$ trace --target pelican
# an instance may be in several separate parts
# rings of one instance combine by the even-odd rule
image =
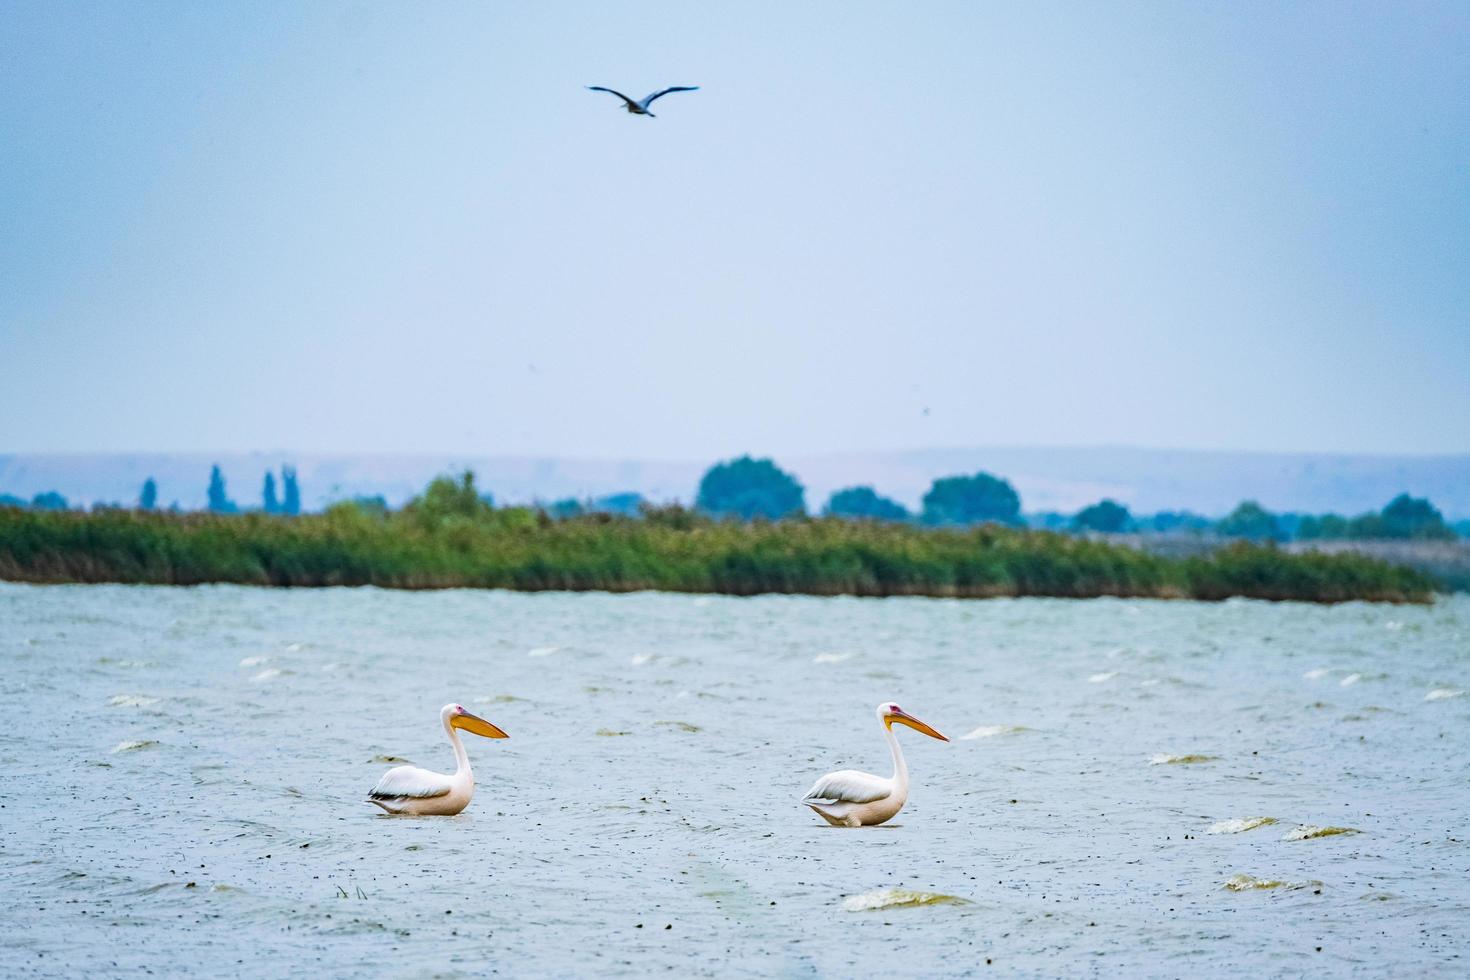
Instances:
[[[453,774],[444,774],[406,765],[389,769],[370,792],[367,802],[377,805],[390,814],[401,815],[454,815],[460,813],[470,802],[474,789],[474,780],[468,757],[456,729],[462,729],[489,738],[509,738],[507,734],[493,724],[469,712],[460,704],[447,704],[441,709],[440,718],[455,753],[456,768]]]
[[[897,722],[936,739],[950,741],[947,737],[903,710],[895,703],[889,702],[877,706],[876,714],[883,726],[891,750],[895,772],[892,778],[885,778],[856,770],[842,770],[820,777],[801,801],[834,826],[858,827],[882,824],[898,813],[906,803],[909,787],[908,770],[892,726]]]
[[[663,89],[650,94],[640,101],[636,101],[621,93],[611,89],[599,86],[588,86],[589,90],[611,93],[624,101],[626,111],[631,114],[645,115],[656,119],[656,115],[649,111],[649,106],[657,99],[670,93],[698,90],[698,86],[674,86]]]

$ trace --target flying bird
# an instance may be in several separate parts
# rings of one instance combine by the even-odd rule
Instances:
[[[893,723],[902,724],[939,740],[950,741],[947,737],[906,712],[893,702],[878,705],[877,715],[884,728],[891,751],[895,770],[893,777],[887,778],[856,770],[842,770],[820,777],[801,801],[834,826],[859,827],[881,824],[896,815],[906,803],[909,786],[908,769],[892,728]]]
[[[456,730],[461,729],[489,738],[508,738],[507,734],[493,724],[468,712],[461,704],[447,704],[441,710],[441,720],[453,748],[457,765],[454,774],[445,774],[405,765],[390,769],[370,792],[367,801],[394,815],[454,815],[466,808],[474,792],[474,779],[465,749]]]
[[[599,86],[588,86],[589,90],[610,93],[623,100],[628,113],[656,118],[655,114],[649,111],[649,106],[656,100],[669,93],[699,90],[697,86],[676,86],[665,88],[650,94],[640,101],[636,101],[621,93],[611,89]]]

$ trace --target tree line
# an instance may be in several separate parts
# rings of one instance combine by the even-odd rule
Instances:
[[[819,516],[953,528],[987,524],[1075,533],[1130,534],[1195,534],[1262,542],[1386,539],[1449,540],[1470,535],[1470,521],[1451,527],[1429,500],[1401,494],[1378,511],[1350,517],[1334,514],[1273,513],[1253,500],[1244,501],[1218,521],[1187,511],[1168,511],[1137,517],[1122,503],[1106,498],[1070,514],[1051,512],[1023,514],[1021,497],[1009,480],[985,472],[934,479],[917,512],[863,484],[833,491]],[[808,516],[803,484],[773,461],[746,456],[716,463],[700,478],[694,509],[715,518],[774,521]],[[219,465],[211,469],[206,495],[208,512],[231,515],[254,509],[269,515],[295,516],[301,514],[301,496],[295,468],[283,465],[278,483],[275,472],[265,472],[259,508],[242,507],[231,498]],[[639,517],[650,505],[640,494],[628,492],[587,499],[567,498],[535,506],[554,519],[568,519],[597,513]],[[68,499],[53,490],[26,500],[0,493],[0,505],[45,510],[69,510]],[[158,483],[150,476],[141,488],[137,508],[148,512],[158,507]],[[388,511],[388,502],[380,496],[355,498],[349,503],[368,511]],[[476,492],[485,507],[495,507],[491,494]]]

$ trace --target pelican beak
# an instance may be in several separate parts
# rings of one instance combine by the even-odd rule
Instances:
[[[938,740],[949,741],[948,737],[939,732],[920,720],[906,713],[888,715],[891,722],[897,722]]]
[[[503,739],[509,737],[505,732],[495,725],[473,714],[465,713],[452,717],[451,725],[484,737]]]

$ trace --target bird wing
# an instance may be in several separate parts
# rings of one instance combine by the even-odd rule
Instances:
[[[398,766],[386,772],[369,794],[370,798],[388,799],[401,798],[430,798],[448,795],[451,790],[450,779],[448,775],[410,766]]]
[[[641,107],[645,109],[655,100],[669,93],[687,91],[694,91],[698,89],[698,86],[687,87],[685,86],[674,86],[660,90],[649,95],[640,103]]]
[[[887,798],[892,792],[891,780],[860,771],[844,770],[827,774],[819,779],[805,795],[804,802],[824,802],[868,803]]]
[[[609,88],[598,86],[588,86],[588,90],[606,92],[614,95],[620,98],[629,104],[634,105],[638,104],[634,100],[623,94]]]

